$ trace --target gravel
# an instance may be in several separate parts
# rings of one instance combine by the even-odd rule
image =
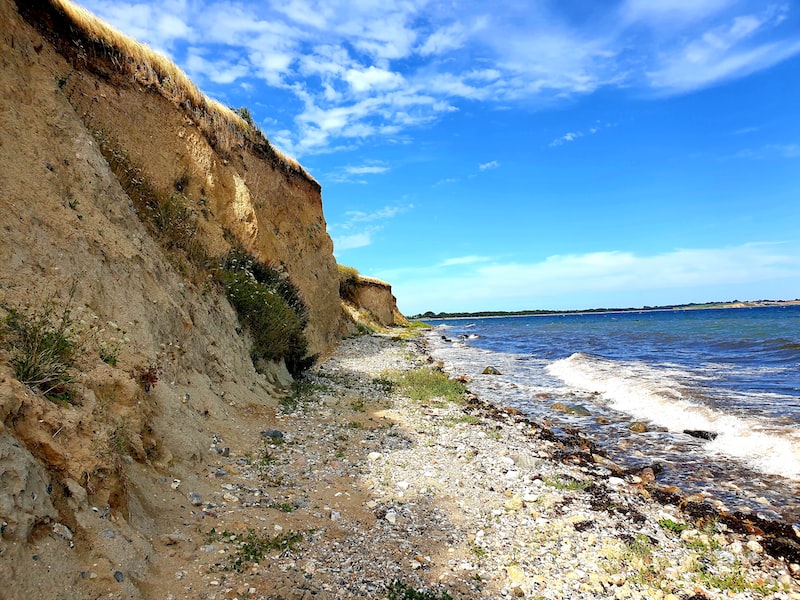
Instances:
[[[473,397],[464,405],[412,400],[387,384],[387,373],[419,368],[434,368],[422,341],[404,341],[384,334],[345,339],[332,357],[313,369],[305,384],[306,392],[293,412],[278,416],[277,427],[258,434],[251,457],[242,458],[242,449],[233,448],[212,467],[233,471],[204,509],[218,533],[238,523],[239,532],[230,538],[203,541],[203,551],[195,555],[196,567],[204,598],[385,598],[396,581],[419,594],[414,598],[649,598],[669,600],[696,598],[753,598],[800,599],[800,567],[766,554],[758,534],[736,534],[715,518],[693,521],[675,506],[654,501],[647,488],[651,473],[619,473],[612,466],[585,459],[590,441],[563,437]],[[236,556],[241,557],[245,527],[257,530],[262,538],[303,531],[303,543],[231,567]]]

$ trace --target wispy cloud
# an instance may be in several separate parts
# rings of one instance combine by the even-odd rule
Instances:
[[[478,263],[484,263],[490,261],[491,258],[483,256],[469,255],[471,256],[456,257],[444,260],[437,266],[442,267],[448,267],[464,265],[470,265]]]
[[[411,273],[399,271],[377,275],[390,278],[397,296],[412,304],[400,308],[411,314],[431,310],[475,310],[479,307],[491,306],[501,309],[550,308],[593,308],[584,304],[591,298],[601,306],[639,306],[650,304],[731,299],[749,294],[751,299],[763,297],[758,291],[764,282],[782,282],[788,296],[796,297],[796,282],[800,275],[800,245],[793,243],[779,244],[750,243],[732,247],[681,249],[654,255],[642,255],[625,251],[604,251],[582,254],[554,255],[537,262],[497,262],[479,257],[454,258],[426,269],[417,268]],[[713,287],[730,290],[732,298],[710,298],[705,295]],[[454,265],[465,267],[450,274],[447,269]],[[457,297],[451,293],[454,289],[461,290]]]
[[[524,102],[530,106],[547,106],[609,87],[670,94],[685,93],[748,75],[800,54],[800,34],[784,23],[797,6],[781,0],[626,0],[606,3],[593,19],[576,20],[558,3],[514,4],[464,3],[457,14],[427,0],[409,0],[399,3],[297,0],[244,3],[227,0],[130,0],[80,0],[85,5],[125,31],[171,55],[203,85],[260,82],[293,99],[293,108],[270,134],[287,152],[304,155],[354,147],[374,138],[391,139],[436,120],[470,102],[493,104]],[[552,141],[559,146],[577,138],[580,132],[570,132]]]
[[[560,137],[553,140],[548,146],[555,147],[560,146],[573,141],[583,136],[583,133],[579,131],[575,132],[569,132],[565,134]]]
[[[343,221],[329,225],[328,230],[333,239],[335,252],[337,256],[343,251],[368,246],[372,244],[375,236],[384,228],[386,222],[413,209],[413,204],[386,206],[377,210],[368,212],[364,211],[349,211],[345,213]]]
[[[616,127],[616,123],[596,121],[593,125],[586,130],[585,134],[583,130],[577,130],[565,133],[565,134],[551,141],[548,145],[551,147],[557,147],[574,141],[587,135],[594,135],[605,129]]]
[[[365,165],[361,166],[349,166],[344,169],[346,173],[359,175],[366,174],[379,174],[384,173],[390,170],[390,168],[386,166],[374,165]]]
[[[493,160],[488,162],[480,164],[479,166],[479,170],[482,171],[491,170],[499,168],[500,164],[498,161]]]

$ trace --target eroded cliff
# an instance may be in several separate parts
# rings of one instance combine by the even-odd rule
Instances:
[[[72,6],[59,0],[0,1],[0,318],[19,326],[41,319],[64,325],[74,352],[68,376],[69,390],[20,384],[16,371],[20,358],[11,338],[21,332],[5,326],[0,357],[0,574],[1,596],[95,597],[112,583],[124,597],[138,597],[163,542],[169,513],[188,501],[187,491],[206,494],[210,483],[199,474],[215,438],[235,438],[244,419],[258,419],[268,426],[291,379],[281,361],[253,368],[250,338],[212,273],[221,258],[237,247],[289,279],[307,308],[308,355],[328,352],[344,329],[336,265],[323,214],[319,184],[296,163],[276,152],[250,122],[205,98],[176,69],[85,14],[76,22]]]

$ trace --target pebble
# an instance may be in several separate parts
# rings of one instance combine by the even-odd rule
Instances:
[[[434,403],[424,406],[394,390],[377,389],[375,381],[393,370],[412,368],[427,362],[408,357],[408,349],[417,345],[376,335],[345,339],[330,359],[314,367],[307,377],[322,390],[306,408],[281,417],[292,439],[279,452],[290,459],[270,466],[270,476],[301,482],[296,489],[328,490],[329,496],[308,496],[307,506],[295,504],[294,522],[326,517],[337,525],[322,525],[299,552],[272,558],[247,573],[259,582],[259,596],[326,600],[387,597],[386,582],[402,581],[433,598],[443,598],[446,591],[453,600],[494,599],[514,597],[581,600],[632,599],[675,600],[705,594],[697,563],[712,577],[723,577],[735,559],[745,580],[778,586],[780,573],[800,573],[800,568],[772,561],[755,538],[748,540],[728,531],[707,532],[673,506],[662,506],[645,497],[631,481],[646,484],[656,477],[644,468],[633,478],[609,460],[580,464],[572,463],[565,447],[505,412],[491,416],[479,408],[466,408],[479,422],[463,423],[464,407]],[[349,429],[350,416],[342,412],[341,423],[334,422],[339,399],[359,397],[390,406],[391,423],[388,427]],[[343,476],[351,476],[361,496],[354,510],[335,501],[354,488],[341,487]],[[241,474],[235,479],[255,488],[262,474],[246,462],[236,462]],[[230,550],[229,541],[199,547],[207,565]],[[257,596],[247,580],[229,580],[226,573],[224,583],[241,596]],[[727,590],[725,600],[753,600],[755,592]],[[790,592],[800,591],[793,578],[782,577],[780,583],[793,588],[769,600],[791,598]],[[680,535],[658,524],[667,520],[692,525]],[[254,492],[227,483],[229,494],[254,499]],[[260,432],[263,439],[282,440],[284,433],[277,429]],[[352,448],[346,456],[332,459],[334,447]],[[367,526],[359,513],[366,509],[376,516]],[[261,488],[265,498],[279,499],[278,492]],[[588,483],[592,487],[570,486],[570,482]],[[278,523],[263,524],[279,533]],[[207,593],[222,597],[223,589]],[[207,585],[220,587],[217,578]]]
[[[199,493],[195,492],[192,492],[188,494],[188,498],[190,503],[195,506],[200,506],[203,502],[202,497]]]

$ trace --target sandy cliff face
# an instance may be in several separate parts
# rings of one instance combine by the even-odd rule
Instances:
[[[389,283],[377,279],[366,277],[360,277],[354,292],[354,299],[356,305],[370,312],[381,325],[386,326],[401,325],[407,323],[406,319],[397,308],[396,300]]]
[[[75,369],[74,404],[61,405],[35,393],[15,379],[7,348],[0,355],[0,597],[96,597],[110,586],[126,597],[137,597],[161,547],[159,537],[190,489],[208,495],[210,482],[200,474],[214,436],[235,439],[243,419],[274,420],[277,398],[291,381],[281,365],[257,374],[250,359],[248,341],[229,302],[203,271],[194,269],[180,251],[158,242],[144,225],[109,153],[123,157],[127,168],[163,196],[177,193],[198,218],[197,240],[212,259],[239,244],[263,261],[285,270],[311,311],[307,331],[311,352],[323,353],[334,343],[343,325],[336,266],[322,211],[319,185],[293,162],[284,160],[267,145],[214,139],[187,110],[147,86],[114,72],[106,56],[67,34],[44,1],[19,2],[0,0],[0,302],[5,306],[39,308],[51,303],[63,311],[74,284],[71,312],[76,337],[83,340]],[[100,360],[103,343],[119,344],[115,361]]]

